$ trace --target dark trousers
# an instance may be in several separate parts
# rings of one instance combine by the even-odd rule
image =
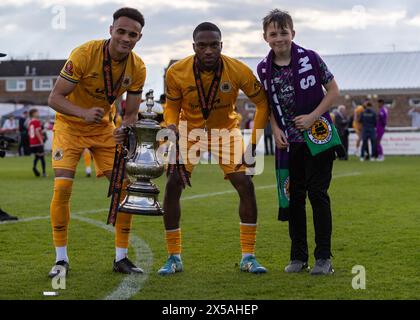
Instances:
[[[373,158],[377,158],[377,144],[376,129],[374,128],[372,129],[364,129],[362,133],[362,142],[363,140],[361,152],[361,157],[369,159],[369,147],[368,140],[370,140],[371,146],[371,153]],[[365,157],[365,152],[367,152],[367,154]]]
[[[338,159],[343,160],[348,160],[348,133],[343,133],[345,134],[339,134],[341,142],[342,142],[343,147],[345,151],[345,155],[342,157]]]
[[[290,202],[289,233],[291,240],[291,260],[295,260],[308,261],[307,229],[306,222],[306,212],[305,205],[307,193],[312,207],[315,232],[315,240],[316,246],[314,254],[316,259],[327,259],[332,256],[331,251],[332,219],[329,194],[327,192],[331,182],[333,162],[335,158],[335,154],[333,150],[328,150],[313,157],[305,143],[291,143],[290,148],[289,162],[290,178]]]
[[[18,150],[19,156],[26,155],[30,155],[29,137],[28,134],[21,134],[20,137],[19,145]]]
[[[273,136],[271,135],[264,135],[265,154],[266,155],[274,155],[273,140]]]

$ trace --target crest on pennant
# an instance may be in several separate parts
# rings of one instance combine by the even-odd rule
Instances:
[[[326,144],[327,143],[331,140],[332,136],[332,129],[331,125],[325,117],[320,117],[320,119],[316,120],[312,127],[308,129],[307,133],[310,140],[314,143],[318,145]]]

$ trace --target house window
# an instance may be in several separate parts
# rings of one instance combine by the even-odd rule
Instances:
[[[19,92],[26,91],[26,80],[22,79],[10,79],[6,80],[6,91],[13,92]]]
[[[53,86],[53,79],[49,78],[51,79],[33,79],[32,82],[33,91],[48,91],[52,90]]]
[[[383,99],[384,100],[384,104],[388,109],[393,108],[396,106],[396,100],[392,99],[385,99],[387,98]]]
[[[416,97],[417,98],[410,98],[409,101],[409,106],[412,107],[420,107],[420,98]]]

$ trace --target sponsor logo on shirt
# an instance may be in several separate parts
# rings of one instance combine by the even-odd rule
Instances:
[[[197,91],[197,90],[196,86],[188,86],[186,90],[186,94],[188,94],[192,92]]]

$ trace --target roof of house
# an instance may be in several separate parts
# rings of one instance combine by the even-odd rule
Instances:
[[[14,77],[37,76],[58,76],[60,71],[67,60],[7,60],[0,62],[0,77]]]
[[[333,73],[341,91],[389,90],[405,90],[420,89],[420,51],[414,52],[397,52],[375,53],[342,54],[338,55],[320,55],[332,73]],[[256,73],[257,64],[262,60],[262,56],[252,58],[237,58],[245,63]]]

